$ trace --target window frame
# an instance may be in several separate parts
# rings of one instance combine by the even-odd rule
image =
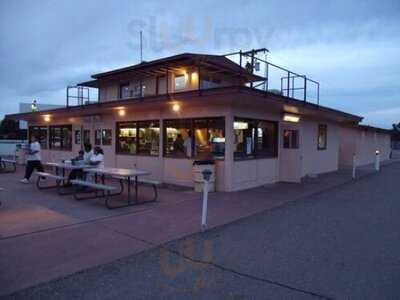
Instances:
[[[328,128],[327,124],[318,124],[317,137],[317,150],[321,151],[326,150],[327,150],[328,136]],[[320,143],[320,138],[321,134],[324,134],[324,144],[321,148]]]
[[[72,151],[73,139],[73,135],[72,124],[66,124],[62,125],[55,125],[49,126],[49,149],[51,150],[64,151]],[[54,147],[53,144],[53,130],[57,128],[61,129],[60,130],[60,142],[61,146],[59,147]],[[67,128],[70,133],[70,142],[68,147],[65,147],[63,144],[64,137],[63,134],[63,129],[64,129]]]
[[[112,140],[113,142],[112,135],[112,129],[108,128],[105,128],[101,129],[101,145],[104,146],[112,146]],[[105,143],[105,132],[108,132],[110,134],[109,141],[108,143],[108,139],[107,138],[107,143]]]
[[[295,150],[300,148],[299,142],[299,131],[298,129],[284,128],[282,132],[282,148],[285,149],[295,149]],[[284,134],[285,136],[285,131],[291,132],[290,133],[289,141],[289,145],[287,148],[285,145],[285,139]],[[296,143],[293,147],[293,137],[292,133],[295,132],[296,132]]]
[[[162,150],[162,154],[164,158],[184,159],[195,160],[200,158],[196,154],[195,148],[196,144],[195,131],[196,127],[195,126],[195,121],[202,120],[207,120],[207,136],[209,133],[209,120],[222,120],[224,137],[226,138],[226,129],[225,116],[216,116],[214,117],[183,118],[173,119],[164,119],[162,128],[163,128]],[[192,140],[193,138],[191,150],[192,156],[190,157],[183,156],[171,154],[166,154],[167,142],[167,127],[166,122],[172,122],[175,121],[190,121],[190,128],[188,128],[192,133]],[[224,153],[223,157],[214,157],[213,160],[225,160],[226,153],[224,148]]]
[[[131,90],[129,89],[130,85],[130,83],[128,82],[124,82],[119,85],[119,99],[127,99],[131,98]],[[128,95],[127,97],[123,97],[123,89],[124,87],[128,87]]]
[[[184,91],[186,88],[187,82],[186,84],[185,74],[174,74],[174,91]],[[177,88],[177,85],[176,80],[178,79],[183,78],[183,86],[179,88]]]
[[[279,154],[279,122],[277,121],[262,119],[256,119],[244,117],[240,117],[234,116],[233,122],[244,122],[251,123],[255,130],[255,134],[254,139],[252,136],[252,143],[253,141],[252,150],[253,148],[252,154],[248,155],[243,152],[233,151],[234,161],[239,160],[259,159],[268,158],[277,158]],[[274,136],[274,140],[273,142],[274,146],[274,150],[272,154],[260,153],[258,147],[258,135],[257,137],[258,131],[260,122],[264,122],[266,123],[273,124],[274,128],[273,132]],[[234,125],[233,123],[233,131],[234,129]]]
[[[34,125],[33,126],[29,126],[29,137],[28,135],[29,141],[34,131],[37,134],[35,135],[39,134],[39,142],[42,150],[43,149],[48,149],[49,147],[49,130],[48,126]],[[45,131],[46,139],[46,144],[44,145],[42,144],[40,139],[41,133],[41,132]],[[38,129],[39,132],[38,133],[36,132]]]
[[[139,128],[145,128],[140,126],[140,125],[148,123],[148,124],[153,123],[159,124],[158,125],[158,127],[161,132],[160,124],[160,120],[142,120],[138,121],[134,120],[136,121],[126,121],[116,122],[115,133],[115,151],[116,155],[120,155],[141,156],[145,156],[158,157],[160,153],[160,149],[162,145],[160,138],[160,133],[158,139],[158,152],[157,154],[153,154],[149,153],[139,152]],[[129,123],[134,124],[134,128],[136,132],[135,151],[135,153],[132,153],[121,151],[120,147],[119,138],[119,133],[120,125],[122,124],[126,124]]]

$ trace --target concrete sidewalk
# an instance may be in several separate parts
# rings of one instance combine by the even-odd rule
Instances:
[[[149,209],[132,211],[121,214],[103,216],[96,218],[88,218],[80,222],[66,222],[53,227],[48,227],[42,230],[0,238],[0,295],[6,294],[95,266],[105,264],[120,258],[131,255],[156,246],[160,244],[192,234],[200,230],[201,195],[181,192],[180,196],[184,201],[175,200],[163,205],[155,205]],[[265,187],[234,193],[216,193],[210,195],[209,210],[209,227],[219,226],[284,204],[291,201],[311,196],[344,184],[351,183],[351,170],[343,170],[338,172],[327,174],[314,179],[308,179],[300,184],[277,184]],[[367,176],[375,173],[370,166],[359,171],[359,176]]]

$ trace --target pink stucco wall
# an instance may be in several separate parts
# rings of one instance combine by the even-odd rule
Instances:
[[[376,150],[380,150],[380,157],[382,161],[390,159],[391,146],[390,141],[390,135],[382,132],[371,130],[367,130],[354,127],[340,127],[340,166],[351,166],[353,162],[353,154],[356,154],[356,163],[360,166],[372,163],[375,161],[375,154]]]

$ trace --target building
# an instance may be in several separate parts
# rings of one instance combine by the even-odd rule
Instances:
[[[376,143],[365,148],[361,144],[356,147],[342,144],[353,138],[342,132],[359,132],[362,117],[333,109],[309,101],[307,92],[312,84],[318,89],[317,98],[319,98],[319,84],[311,79],[257,58],[257,50],[238,52],[239,62],[227,56],[186,53],[93,75],[91,80],[68,88],[67,95],[74,93],[77,104],[68,96],[66,107],[39,112],[22,113],[6,116],[13,119],[29,121],[29,133],[39,135],[43,150],[43,160],[53,161],[69,158],[75,155],[81,147],[82,141],[90,142],[94,145],[101,145],[105,153],[105,166],[134,167],[150,171],[154,178],[166,183],[193,187],[192,170],[193,161],[213,158],[216,163],[216,186],[218,191],[236,191],[281,181],[299,183],[304,176],[336,171],[341,163],[346,164],[352,151],[366,151],[365,157],[375,154]],[[282,71],[280,90],[272,89],[272,67]],[[379,132],[379,137],[382,141],[380,151],[387,153],[391,146],[385,142],[390,136],[372,128],[367,132]],[[98,89],[98,99],[95,104],[89,100],[89,89]],[[264,72],[264,76],[256,74],[260,69]],[[295,86],[295,81],[302,84],[300,88]]]

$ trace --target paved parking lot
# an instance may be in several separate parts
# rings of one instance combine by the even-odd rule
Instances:
[[[19,290],[12,298],[61,299],[79,298],[92,299],[172,298],[237,299],[257,298],[284,299],[311,299],[317,297],[329,299],[396,299],[400,291],[396,289],[400,282],[399,238],[400,208],[397,184],[400,173],[400,164],[396,163],[383,168],[381,173],[368,175],[355,182],[348,181],[348,173],[327,175],[300,185],[279,185],[233,194],[214,194],[210,200],[210,217],[211,227],[237,221],[201,234],[192,234],[198,231],[200,201],[194,199],[146,211],[91,222],[85,225],[79,224],[38,233],[0,239],[0,274],[3,294]],[[23,290],[21,288],[38,284],[62,276],[66,277]],[[189,234],[193,235],[180,240],[167,242]]]

